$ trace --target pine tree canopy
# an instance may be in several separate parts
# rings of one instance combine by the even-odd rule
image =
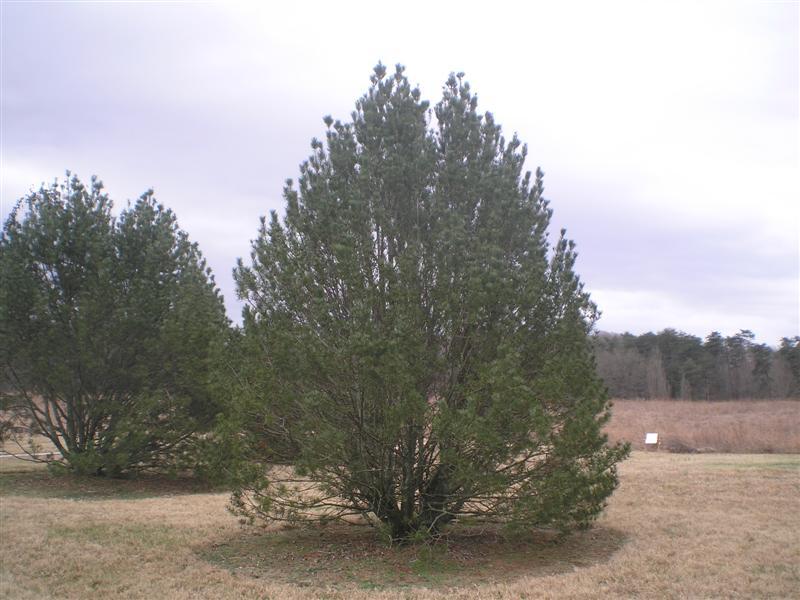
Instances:
[[[477,98],[460,74],[448,77],[441,101],[431,109],[398,66],[392,75],[380,64],[348,123],[326,118],[325,141],[313,140],[311,157],[301,165],[298,182],[286,181],[284,217],[264,218],[247,266],[240,260],[235,273],[239,294],[246,302],[243,329],[250,357],[240,402],[248,438],[232,503],[241,514],[276,520],[326,520],[357,514],[384,529],[394,541],[435,534],[453,520],[503,522],[513,527],[548,526],[563,529],[587,525],[599,514],[617,482],[615,465],[627,455],[627,446],[609,446],[601,428],[609,416],[606,392],[597,377],[588,336],[598,313],[574,271],[576,252],[563,232],[552,246],[546,235],[552,212],[543,196],[542,171],[524,172],[526,149],[515,135],[507,140],[491,114],[478,112]]]
[[[186,452],[193,433],[208,426],[220,408],[210,391],[213,351],[227,327],[222,299],[198,249],[178,227],[174,213],[158,204],[150,191],[114,218],[111,213],[112,203],[96,179],[88,186],[69,174],[66,181],[41,188],[20,201],[8,219],[0,237],[0,358],[6,414],[20,430],[46,436],[57,450],[57,459],[73,470],[86,473],[119,475],[138,470],[173,465]]]

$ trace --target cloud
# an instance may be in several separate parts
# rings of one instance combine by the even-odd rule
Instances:
[[[425,97],[435,101],[449,71],[465,70],[485,109],[490,109],[509,135],[516,130],[529,147],[529,167],[543,166],[547,194],[555,210],[554,229],[566,226],[580,250],[579,271],[601,305],[606,329],[660,329],[671,326],[704,336],[710,329],[749,328],[773,343],[776,336],[799,334],[797,286],[800,181],[798,177],[798,5],[794,3],[513,3],[500,1],[479,11],[454,3],[411,3],[400,10],[361,1],[331,4],[103,3],[3,4],[2,216],[18,196],[69,168],[86,178],[97,172],[119,204],[153,186],[160,200],[175,210],[181,224],[200,245],[217,275],[233,319],[239,313],[230,272],[238,256],[247,257],[261,215],[282,207],[283,179],[296,176],[311,138],[323,136],[323,114],[346,120],[375,62],[403,62]]]
[[[613,306],[613,311],[603,312],[597,326],[599,330],[640,334],[660,329],[651,327],[653,323],[663,319],[663,315],[682,315],[680,330],[703,338],[714,329],[726,336],[732,335],[743,329],[750,329],[757,335],[757,341],[776,346],[782,337],[788,336],[785,316],[793,316],[796,328],[800,319],[794,306],[785,300],[800,293],[796,280],[786,280],[772,283],[764,289],[763,282],[750,282],[763,287],[765,294],[763,301],[754,306],[741,302],[741,297],[719,292],[717,303],[710,300],[698,305],[692,298],[646,290],[593,289],[592,299],[601,306]],[[739,286],[746,285],[747,281],[740,281]]]

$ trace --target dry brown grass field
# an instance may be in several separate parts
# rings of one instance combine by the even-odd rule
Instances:
[[[151,477],[122,481],[50,475],[41,465],[8,458],[0,460],[0,598],[454,598],[670,598],[799,598],[800,594],[800,401],[751,401],[705,402],[616,400],[608,430],[611,440],[630,440],[635,449],[641,448],[645,431],[659,431],[662,443],[660,452],[637,452],[621,467],[620,486],[595,528],[560,539],[544,530],[510,536],[456,527],[438,545],[388,549],[367,526],[337,526],[291,529],[243,527],[225,509],[228,496],[193,481]]]
[[[630,441],[634,449],[644,449],[645,432],[658,432],[662,450],[678,452],[773,453],[800,453],[800,400],[742,400],[720,401],[646,400],[615,400],[612,411],[613,417],[606,429],[612,441],[623,440]]]
[[[621,484],[595,528],[560,541],[543,531],[505,540],[490,532],[454,531],[450,538],[433,547],[393,549],[381,545],[366,527],[281,530],[242,526],[226,511],[227,493],[208,493],[193,482],[146,479],[119,482],[51,476],[44,470],[0,474],[0,598],[348,598],[604,598],[792,598],[800,593],[800,455],[680,454],[637,452],[621,467]]]

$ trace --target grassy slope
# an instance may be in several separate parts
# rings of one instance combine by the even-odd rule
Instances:
[[[800,515],[796,509],[800,490],[800,455],[683,455],[638,452],[621,468],[621,486],[595,529],[556,545],[544,534],[532,539],[504,541],[488,536],[469,539],[454,535],[448,548],[391,550],[377,544],[362,528],[278,532],[242,528],[225,510],[226,494],[194,493],[157,482],[142,482],[123,493],[101,486],[92,492],[90,484],[48,480],[40,474],[12,476],[0,473],[5,482],[0,492],[0,598],[166,597],[171,598],[401,598],[666,597],[792,597],[800,587]]]

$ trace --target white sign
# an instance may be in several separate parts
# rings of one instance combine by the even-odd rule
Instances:
[[[656,445],[658,442],[658,433],[646,433],[645,444],[650,445]]]

